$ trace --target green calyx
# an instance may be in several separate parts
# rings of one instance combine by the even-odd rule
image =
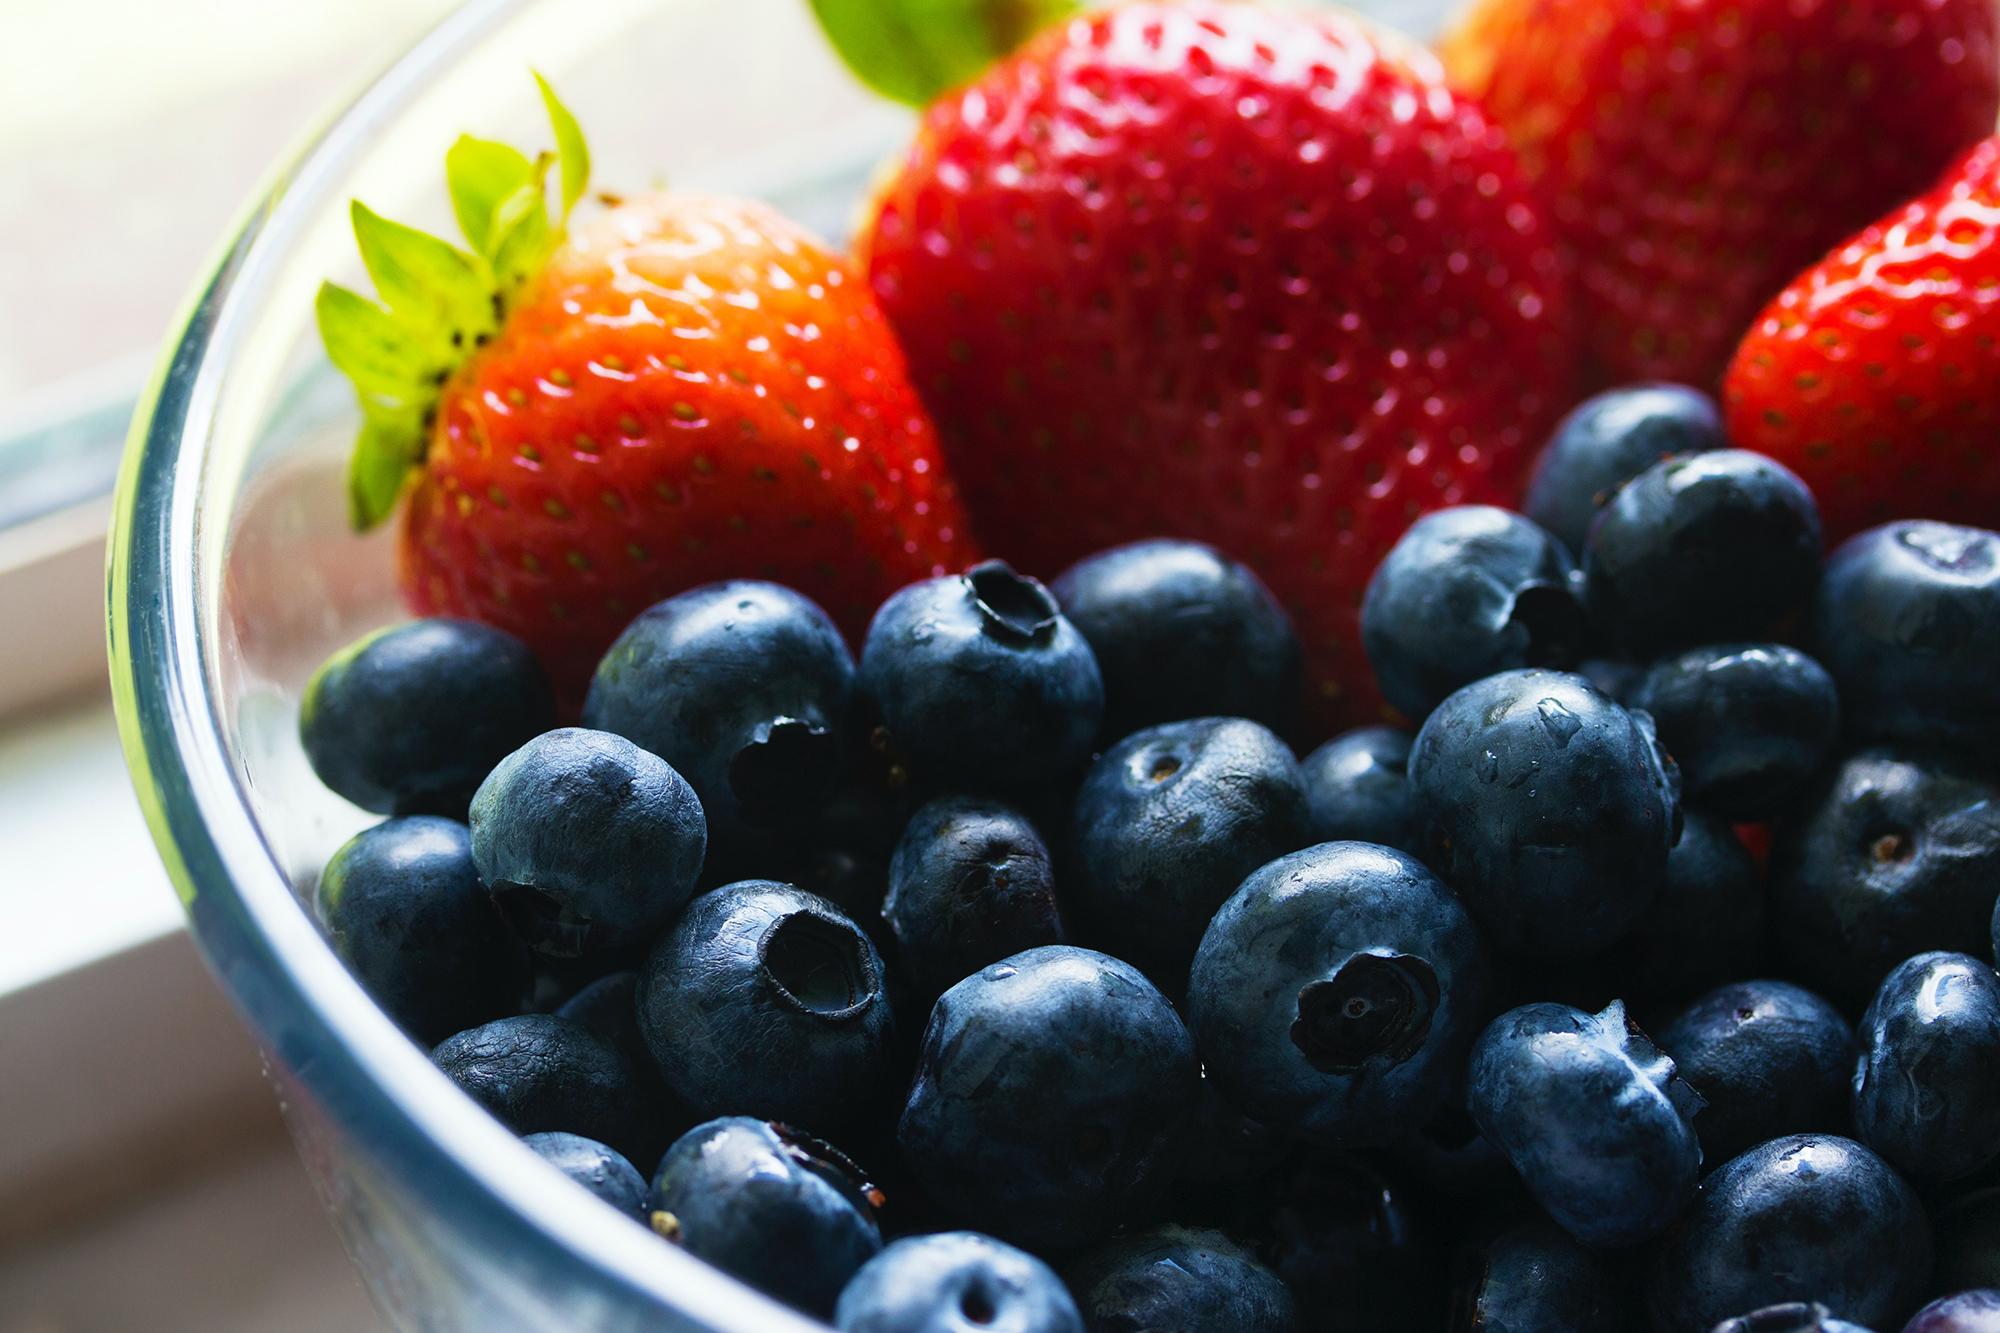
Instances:
[[[1081,0],[810,0],[816,16],[838,54],[861,81],[885,97],[918,106],[979,76],[993,61],[1012,52],[1038,30],[1083,8]]]
[[[358,247],[378,300],[331,282],[321,284],[314,308],[328,358],[355,386],[364,415],[349,468],[350,517],[358,531],[374,527],[391,515],[410,472],[421,463],[442,387],[460,364],[496,332],[518,290],[536,274],[562,236],[570,212],[587,188],[590,166],[587,146],[575,119],[540,74],[535,76],[555,136],[555,151],[531,158],[504,144],[462,135],[446,154],[446,179],[453,210],[469,249],[384,218],[356,200],[350,208]],[[552,220],[546,196],[545,178],[552,164],[558,170],[559,206]]]

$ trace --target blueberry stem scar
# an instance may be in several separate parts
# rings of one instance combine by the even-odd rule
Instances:
[[[1425,960],[1408,955],[1357,954],[1342,963],[1326,978],[1309,983],[1298,992],[1298,1018],[1290,1030],[1293,1042],[1315,1068],[1328,1073],[1352,1071],[1375,1057],[1398,1063],[1413,1055],[1427,1036],[1441,995],[1435,972]]]
[[[870,956],[851,927],[803,910],[778,918],[763,936],[758,949],[762,968],[782,1000],[805,1012],[836,1022],[858,1015],[873,1002],[880,983]]]
[[[1025,645],[1045,642],[1053,636],[1060,609],[1045,587],[1035,580],[1018,574],[1003,561],[986,561],[972,568],[964,577],[985,631],[994,638]]]

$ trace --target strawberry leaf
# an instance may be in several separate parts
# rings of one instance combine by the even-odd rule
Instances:
[[[366,532],[393,514],[408,477],[422,460],[425,443],[425,419],[422,413],[378,411],[364,408],[363,423],[349,462],[348,489],[350,520],[355,529]]]
[[[812,0],[812,9],[840,57],[864,84],[890,99],[921,106],[947,90],[973,80],[997,59],[1012,52],[1038,29],[1081,9],[1080,0]]]
[[[547,80],[538,71],[534,76],[550,121],[555,140],[561,190],[561,218],[566,220],[575,203],[582,197],[587,187],[590,170],[590,158],[586,142],[576,119],[560,100]]]
[[[561,238],[568,215],[588,187],[590,155],[577,122],[539,73],[536,82],[553,130],[556,151],[531,158],[509,146],[465,134],[446,153],[446,182],[454,213],[471,251],[388,219],[356,200],[350,209],[358,248],[380,302],[330,282],[321,285],[314,309],[329,360],[355,385],[363,416],[348,473],[351,521],[364,531],[391,515],[412,470],[420,466],[443,386],[496,330],[514,293],[537,273]],[[551,223],[545,180],[552,165],[559,170],[561,215]]]
[[[535,162],[531,183],[518,190],[501,203],[495,214],[492,266],[503,294],[510,295],[538,271],[559,234],[550,227],[546,209],[543,180],[549,161],[546,154]]]
[[[473,250],[490,261],[494,257],[495,214],[503,202],[536,180],[534,165],[526,155],[507,145],[463,134],[446,153],[446,181],[459,227]]]
[[[415,334],[401,319],[354,291],[329,282],[323,283],[315,299],[316,321],[330,361],[353,383],[366,408],[399,409],[421,403],[434,389],[434,377],[449,364],[436,343]]]
[[[480,260],[439,238],[382,217],[357,200],[351,208],[355,233],[362,260],[384,303],[413,329],[435,334],[455,348],[469,350],[480,336],[491,332],[495,323],[491,277]]]

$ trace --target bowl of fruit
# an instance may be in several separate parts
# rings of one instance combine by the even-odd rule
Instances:
[[[1985,674],[1999,655],[2000,18],[1989,1],[1483,0],[1428,46],[1380,12],[1191,0],[1121,4],[692,0],[650,5],[475,4],[430,35],[281,170],[198,290],[133,430],[109,570],[113,681],[133,776],[199,943],[259,1039],[303,1157],[384,1313],[401,1326],[971,1333],[1983,1329],[2000,1327],[2000,695]]]

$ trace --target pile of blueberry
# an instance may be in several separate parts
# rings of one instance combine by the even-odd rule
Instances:
[[[1463,506],[1421,518],[1378,569],[1360,613],[1381,692],[1420,728],[1351,731],[1295,759],[1299,650],[1287,617],[1244,566],[1192,542],[1148,541],[1087,558],[1047,587],[997,562],[904,588],[879,609],[857,661],[822,610],[787,588],[747,580],[698,588],[645,611],[605,655],[574,728],[520,643],[474,623],[424,620],[375,634],[322,667],[302,703],[306,752],[333,789],[388,818],[337,851],[316,900],[337,952],[443,1071],[555,1166],[668,1241],[851,1333],[1300,1333],[1439,1329],[1553,1333],[2000,1330],[2000,920],[2000,536],[1917,520],[1863,532],[1823,559],[1814,499],[1784,467],[1728,446],[1701,394],[1658,386],[1607,393],[1572,414],[1542,459],[1522,513]]]

